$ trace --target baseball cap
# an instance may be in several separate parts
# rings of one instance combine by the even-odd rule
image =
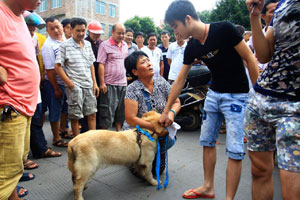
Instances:
[[[45,27],[46,25],[45,21],[36,13],[34,12],[24,11],[23,16],[25,20],[26,24],[30,25],[31,26],[35,26],[40,29]]]
[[[96,21],[93,21],[89,23],[88,26],[88,31],[95,34],[103,34],[104,32],[102,29],[102,27],[100,23]]]

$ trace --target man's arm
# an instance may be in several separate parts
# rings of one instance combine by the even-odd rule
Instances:
[[[47,69],[46,71],[48,78],[48,79],[52,86],[53,86],[55,95],[57,99],[61,99],[63,94],[63,93],[58,84],[57,81],[56,77],[56,73],[54,69]]]
[[[172,60],[170,59],[168,59],[168,63],[170,67],[171,66]]]
[[[74,87],[74,85],[73,81],[70,81],[72,80],[68,77],[63,69],[61,64],[57,63],[56,65],[55,63],[55,71],[65,83],[72,91]]]
[[[268,29],[266,36],[264,34],[262,30],[261,17],[261,12],[265,1],[263,0],[246,0],[246,4],[250,13],[250,19],[253,43],[257,58],[260,63],[265,63],[269,62],[272,58],[274,51],[274,42],[273,29],[271,28]],[[254,2],[256,5],[254,9],[253,7]]]
[[[105,64],[99,63],[98,73],[100,85],[100,93],[105,94],[107,91],[107,87],[104,80]]]
[[[8,77],[6,69],[4,67],[0,66],[0,85],[4,85],[7,81]]]
[[[96,97],[100,96],[99,95],[99,89],[96,81],[95,74],[95,70],[93,64],[90,69],[91,71],[91,75],[93,82],[93,91]]]
[[[171,125],[172,124],[172,120],[170,119],[168,114],[171,107],[174,103],[176,99],[179,95],[185,83],[186,78],[190,69],[192,65],[187,65],[183,64],[182,68],[172,87],[171,92],[169,96],[163,112],[161,117],[159,121],[162,126],[166,127]]]
[[[252,84],[253,86],[256,82],[259,74],[258,65],[258,64],[256,60],[254,55],[248,46],[245,42],[244,40],[243,40],[234,47],[237,52],[238,52],[242,59],[246,62],[246,66],[247,66]]]
[[[164,72],[164,64],[162,59],[160,62],[160,75],[163,76]]]

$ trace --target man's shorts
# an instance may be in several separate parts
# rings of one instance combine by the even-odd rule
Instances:
[[[7,199],[11,194],[15,188],[19,181],[22,175],[23,169],[23,163],[27,158],[29,152],[30,132],[30,127],[31,117],[28,117],[21,114],[19,116],[16,112],[11,112],[11,117],[4,121],[0,121],[0,199]],[[0,113],[4,110],[0,107]]]
[[[256,92],[252,89],[249,93],[249,103],[246,110],[244,127],[248,142],[248,151],[275,151],[277,147],[278,163],[278,167],[285,170],[296,172],[300,172],[300,102],[293,102],[269,96],[265,96]]]
[[[226,123],[226,154],[229,158],[237,160],[242,160],[245,154],[244,151],[244,145],[243,141],[244,133],[243,127],[244,115],[246,105],[248,97],[248,93],[219,93],[209,89],[206,98],[204,106],[203,123],[201,128],[200,143],[202,146],[215,147],[219,132],[219,130],[224,116]]]
[[[107,85],[107,93],[105,94],[100,94],[99,99],[100,97],[100,104],[99,108],[100,116],[100,124],[101,128],[108,128],[112,127],[113,122],[117,122],[123,124],[123,123],[125,119],[125,111],[124,100],[126,92],[126,86],[121,86]]]
[[[68,107],[68,117],[71,119],[80,119],[86,116],[93,114],[97,112],[97,102],[96,97],[93,92],[93,88],[83,88],[79,86],[75,85],[74,86],[73,90],[70,90],[68,86],[65,89],[67,97]]]
[[[63,94],[61,99],[57,99],[55,95],[53,86],[51,85],[50,81],[46,80],[45,79],[43,83],[42,96],[43,113],[44,112],[47,110],[47,106],[49,109],[49,121],[52,122],[56,122],[60,120],[60,114],[62,113],[66,114],[68,113],[68,109],[67,98],[65,93],[65,89],[64,85],[59,85],[60,89],[62,90]]]

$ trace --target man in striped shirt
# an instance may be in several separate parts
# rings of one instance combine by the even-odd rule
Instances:
[[[79,133],[79,125],[78,120],[88,115],[88,126],[90,130],[96,129],[96,119],[97,105],[96,96],[98,96],[99,90],[96,81],[93,63],[96,61],[92,50],[91,45],[88,41],[84,40],[87,24],[85,20],[81,18],[73,18],[71,21],[72,32],[73,34],[72,38],[62,43],[59,48],[59,51],[56,57],[55,71],[59,75],[66,85],[66,93],[68,100],[68,115],[71,120],[72,131],[76,137]],[[61,67],[65,65],[65,70]]]

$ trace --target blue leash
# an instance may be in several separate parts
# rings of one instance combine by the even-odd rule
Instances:
[[[154,142],[155,140],[149,133],[141,129],[139,125],[136,126],[138,133],[144,134],[143,135],[147,136],[150,141]]]
[[[157,189],[158,190],[160,190],[162,187],[160,183],[159,176],[161,159],[160,158],[160,147],[159,140],[157,140],[157,147],[156,164],[156,176],[158,184]],[[164,183],[164,187],[165,189],[168,185],[169,181],[168,164],[168,152],[166,148],[166,179]],[[165,136],[161,138],[162,139],[160,140],[165,139],[165,144],[167,147],[168,140],[168,136]],[[166,129],[168,132],[167,128]]]
[[[157,180],[158,183],[157,190],[159,190],[163,187],[160,184],[159,175],[161,159],[160,158],[160,149],[159,138],[157,141],[157,146],[156,163],[156,170],[155,168]],[[151,101],[147,92],[143,89],[142,90],[143,94],[148,111],[150,111],[152,110]],[[168,156],[167,147],[166,149],[166,179],[164,183],[164,188],[166,188],[167,187],[169,182],[168,165]],[[137,130],[144,134],[152,141],[149,137],[149,136],[154,140],[147,132],[142,130],[139,126],[136,126]],[[168,141],[168,136],[165,136],[160,139],[165,139],[165,145],[167,145]],[[168,131],[168,130],[166,127],[165,129]]]

